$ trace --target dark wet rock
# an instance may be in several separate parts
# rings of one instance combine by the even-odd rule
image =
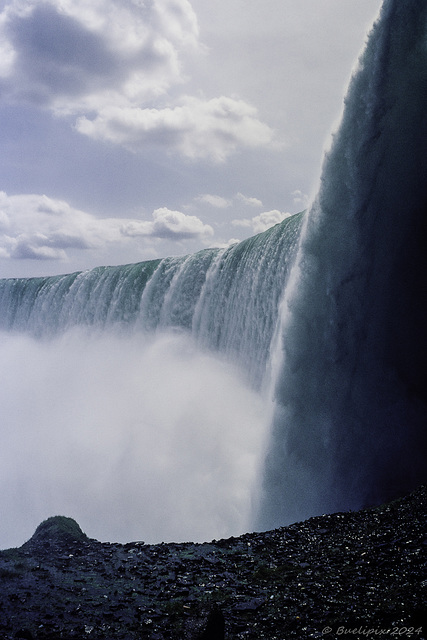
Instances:
[[[427,488],[421,486],[416,492],[386,505],[361,511],[326,515],[274,530],[200,544],[193,543],[148,545],[138,542],[125,544],[101,543],[86,536],[73,519],[56,516],[43,522],[29,541],[19,548],[0,551],[0,640],[29,637],[38,640],[231,640],[296,640],[351,638],[372,637],[395,636],[426,640],[427,580],[427,517]]]
[[[27,629],[21,629],[23,630],[19,630],[16,632],[14,637],[17,639],[29,640],[33,640],[33,636],[31,632]]]
[[[224,616],[222,612],[218,606],[214,606],[210,612],[207,620],[206,627],[201,636],[200,635],[200,640],[225,640],[225,621]]]
[[[265,598],[250,598],[252,599],[241,602],[237,602],[234,607],[234,611],[255,611],[259,609],[261,605],[262,605],[266,602]]]

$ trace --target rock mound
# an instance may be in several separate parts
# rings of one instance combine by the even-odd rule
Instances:
[[[81,542],[87,541],[88,538],[75,520],[69,517],[61,516],[52,516],[41,523],[37,528],[35,532],[26,545],[37,545],[47,543],[53,544],[58,543]]]

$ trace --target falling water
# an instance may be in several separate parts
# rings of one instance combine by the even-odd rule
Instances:
[[[427,4],[414,0],[387,0],[350,84],[343,119],[325,159],[319,192],[307,216],[297,256],[281,306],[282,363],[276,379],[276,409],[264,484],[265,495],[257,523],[266,528],[325,512],[357,508],[389,499],[427,480],[427,332],[427,226]]]
[[[0,399],[2,410],[1,497],[3,540],[18,530],[30,534],[41,519],[59,512],[76,517],[89,534],[104,539],[204,539],[240,533],[255,524],[251,514],[257,504],[257,528],[268,528],[319,513],[377,503],[426,481],[427,367],[427,230],[427,108],[427,4],[414,0],[386,0],[349,87],[342,122],[326,155],[319,191],[309,211],[292,217],[265,232],[224,250],[212,249],[186,256],[47,278],[0,280]]]

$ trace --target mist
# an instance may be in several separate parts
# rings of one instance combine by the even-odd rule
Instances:
[[[268,401],[246,385],[240,373],[229,363],[198,348],[193,340],[182,333],[167,333],[122,335],[78,328],[46,340],[12,333],[0,333],[0,404],[2,408],[1,495],[0,548],[21,545],[43,519],[58,514],[74,517],[88,535],[103,541],[204,541],[243,533],[249,527],[266,444],[269,416]]]

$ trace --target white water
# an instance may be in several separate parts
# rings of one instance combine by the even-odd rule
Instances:
[[[41,520],[56,513],[74,517],[89,535],[103,540],[120,541],[205,540],[241,534],[250,528],[258,492],[271,408],[262,383],[282,286],[298,234],[300,215],[227,251],[205,251],[191,256],[129,266],[96,269],[85,273],[42,279],[0,281],[0,394],[2,445],[0,453],[1,482],[0,507],[4,515],[0,527],[0,547],[18,544],[28,538]]]
[[[291,272],[281,308],[282,363],[277,370],[275,393],[277,403],[264,486],[265,494],[258,523],[264,529],[322,513],[375,504],[415,487],[427,480],[427,279],[427,178],[427,3],[416,0],[387,0],[349,88],[343,120],[325,160],[319,192],[307,216],[295,264]]]
[[[170,334],[121,336],[74,330],[52,340],[42,341],[26,336],[0,335],[0,401],[2,420],[2,446],[0,452],[0,513],[0,548],[19,545],[31,536],[37,524],[51,515],[64,514],[75,518],[89,536],[102,540],[117,541],[144,540],[148,542],[193,540],[200,541],[240,534],[250,526],[250,515],[259,472],[259,452],[263,449],[266,417],[263,399],[246,385],[235,368],[218,358],[197,349],[191,339],[181,334]]]

